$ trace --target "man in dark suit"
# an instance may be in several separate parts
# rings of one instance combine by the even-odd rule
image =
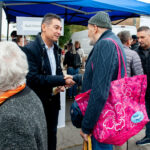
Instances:
[[[150,120],[150,28],[147,26],[142,26],[137,29],[137,33],[138,41],[140,45],[136,50],[136,51],[139,55],[141,59],[142,65],[144,71],[145,72],[143,73],[147,75],[147,88],[145,98],[145,104],[147,112],[147,114]],[[145,145],[143,146],[147,145],[150,145],[150,123],[149,121],[146,125],[145,137],[140,140],[136,142],[136,145],[142,146]]]
[[[60,56],[59,51],[58,53],[59,48],[56,44],[57,41],[60,36],[62,27],[61,25],[61,21],[60,17],[54,14],[48,14],[46,15],[45,15],[42,21],[41,28],[41,34],[38,34],[35,40],[24,47],[23,50],[26,54],[28,59],[29,67],[29,72],[27,76],[27,84],[30,88],[34,90],[41,100],[43,104],[46,116],[47,121],[48,133],[48,142],[49,150],[56,150],[56,136],[57,130],[58,114],[60,107],[60,96],[58,92],[63,91],[64,89],[64,85],[69,85],[69,86],[74,84],[74,82],[71,78],[67,78],[65,81],[64,78],[60,64]],[[55,90],[57,92],[52,92]]]

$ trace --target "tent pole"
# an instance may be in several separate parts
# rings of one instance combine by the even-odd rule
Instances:
[[[7,19],[7,42],[9,39],[9,24]]]
[[[63,5],[56,3],[49,3],[49,4],[53,5],[67,9],[72,10],[76,12],[80,12],[79,13],[87,15],[91,14],[95,14],[100,11],[90,12],[88,12],[77,9],[73,8]],[[105,10],[105,12],[112,12],[109,10]]]
[[[117,21],[119,22],[112,24],[115,25],[116,25],[126,20],[127,19],[129,19],[127,18],[125,19],[120,20],[122,21]]]
[[[3,3],[4,2],[0,1],[0,21],[1,19],[0,24],[0,40],[1,42],[1,38],[2,32],[1,34],[2,28],[2,13]]]

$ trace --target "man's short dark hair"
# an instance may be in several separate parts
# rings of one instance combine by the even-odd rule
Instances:
[[[69,46],[73,46],[72,40],[69,40],[68,44],[66,45]]]
[[[17,31],[12,31],[11,33],[11,37],[17,37]]]
[[[150,31],[150,28],[147,26],[142,26],[138,28],[137,31],[137,32],[146,31]]]
[[[132,35],[132,39],[135,40],[137,40],[137,36],[136,35]]]
[[[117,35],[120,39],[123,44],[124,44],[129,40],[131,36],[129,31],[122,31],[117,34]]]
[[[52,20],[53,19],[57,19],[61,21],[61,20],[60,16],[59,16],[55,14],[49,13],[45,15],[42,21],[42,24],[45,23],[49,24]]]

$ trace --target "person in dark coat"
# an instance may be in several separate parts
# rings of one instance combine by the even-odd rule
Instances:
[[[13,42],[16,42],[17,38],[17,31],[13,30],[15,31],[10,32],[12,33],[10,34]]]
[[[0,42],[0,99],[0,150],[48,150],[47,140],[47,131],[46,118],[44,112],[43,105],[38,97],[30,88],[26,86],[26,77],[28,70],[28,65],[26,56],[18,46],[15,42],[2,41],[4,42]]]
[[[76,50],[74,49],[73,44],[74,43],[70,42],[67,44],[67,48],[68,50],[65,55],[63,65],[66,66],[67,66],[67,74],[70,75],[74,75],[79,73],[81,63],[80,56]],[[73,99],[77,94],[77,84],[74,85],[70,88],[67,90],[67,99]],[[77,54],[78,56],[79,59],[77,59]],[[77,67],[76,65],[77,63]]]
[[[110,88],[111,81],[115,80],[117,79],[118,71],[118,59],[117,50],[115,45],[112,41],[107,39],[108,38],[114,39],[121,49],[124,58],[125,60],[125,55],[123,47],[121,42],[117,36],[111,31],[112,28],[110,19],[107,13],[103,12],[98,12],[95,16],[91,17],[88,22],[88,36],[90,39],[90,44],[94,46],[86,62],[85,71],[83,78],[82,86],[82,90],[81,93],[85,92],[91,89],[90,97],[89,99],[87,108],[84,116],[82,122],[80,134],[83,138],[83,139],[87,141],[88,139],[88,135],[92,135],[91,134],[96,123],[97,122],[100,115],[108,97]],[[92,150],[112,150],[113,146],[108,144],[100,143],[92,136]],[[77,75],[72,78],[77,82],[79,81],[79,75],[78,77]],[[122,67],[122,76],[123,74],[123,65]]]
[[[139,44],[138,39],[136,35],[132,35],[132,40],[130,49],[131,48],[133,50],[137,49],[139,46]]]
[[[137,33],[138,41],[140,45],[136,50],[139,55],[141,59],[142,64],[144,72],[147,76],[147,89],[145,99],[145,103],[147,111],[148,116],[150,119],[150,28],[147,26],[142,26],[137,29]],[[146,126],[146,131],[145,135],[146,134],[144,138],[136,142],[137,145],[149,145],[150,143],[150,122],[148,122]]]
[[[34,90],[41,100],[43,104],[46,116],[47,123],[48,129],[48,146],[49,150],[56,150],[56,137],[57,131],[58,115],[60,107],[60,96],[59,92],[64,90],[64,85],[69,85],[69,86],[74,84],[74,80],[68,79],[64,80],[64,78],[60,64],[60,59],[59,48],[56,43],[58,39],[60,36],[62,27],[61,22],[61,18],[58,16],[54,14],[46,14],[43,19],[42,21],[41,28],[41,34],[38,34],[35,40],[36,41],[31,42],[23,48],[23,50],[26,54],[28,59],[29,67],[29,72],[27,75],[27,84],[30,88]]]
[[[140,57],[139,56],[137,52],[135,51],[133,51],[129,48],[131,44],[131,39],[130,32],[125,30],[126,31],[122,31],[117,34],[121,41],[123,45],[124,50],[126,55],[127,65],[127,73],[128,77],[134,76],[135,75],[139,75],[143,74],[143,70]]]
[[[127,73],[128,77],[134,76],[135,75],[139,75],[143,74],[143,69],[142,65],[141,60],[137,52],[132,50],[129,48],[131,44],[132,39],[131,38],[130,32],[126,30],[119,32],[117,35],[120,39],[123,45],[124,50],[126,55],[127,67]],[[114,146],[114,150],[122,150],[127,149],[127,143],[126,143],[121,146]]]

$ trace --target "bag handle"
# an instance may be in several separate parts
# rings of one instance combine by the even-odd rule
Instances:
[[[117,79],[121,79],[121,64],[120,53],[121,55],[121,56],[123,63],[125,73],[124,77],[127,77],[126,65],[125,64],[122,52],[119,46],[116,42],[116,41],[110,38],[104,38],[110,40],[115,44],[117,50],[118,58],[119,65],[118,70],[118,74]],[[92,69],[93,71],[93,61],[91,64]]]
[[[119,46],[116,42],[116,41],[110,38],[105,38],[109,40],[110,40],[115,44],[117,51],[119,64],[118,75],[117,79],[121,79],[121,64],[120,53],[121,55],[121,56],[123,63],[125,74],[124,76],[127,77],[126,65],[125,64],[122,52]]]
[[[83,150],[92,150],[92,149],[91,136],[88,136],[88,141],[87,143],[84,139],[83,146]]]

